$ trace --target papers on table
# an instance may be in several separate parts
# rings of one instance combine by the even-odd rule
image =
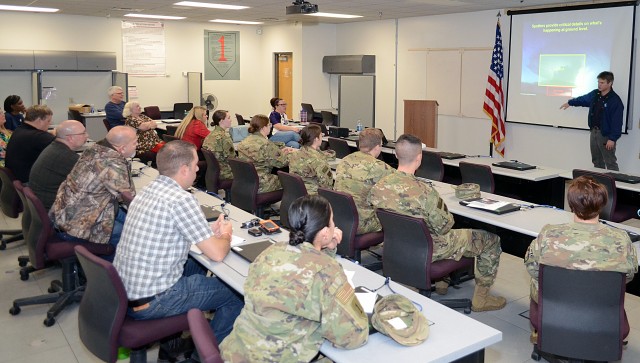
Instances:
[[[373,313],[375,302],[376,304],[377,295],[379,295],[375,292],[356,292],[355,294],[363,309],[365,313],[369,314]]]
[[[510,203],[501,201],[498,201],[490,199],[485,198],[481,198],[479,199],[471,202],[467,204],[466,205],[466,206],[474,208],[489,210],[493,210],[493,211],[497,210],[502,207],[504,207],[508,205],[510,205]]]

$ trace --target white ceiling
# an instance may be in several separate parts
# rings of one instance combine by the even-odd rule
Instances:
[[[544,0],[309,0],[314,4],[318,4],[320,12],[342,13],[364,16],[356,19],[344,19],[322,18],[299,15],[285,15],[285,7],[291,4],[292,0],[198,0],[202,2],[249,6],[249,9],[239,10],[222,10],[180,7],[172,5],[180,0],[0,0],[0,4],[42,7],[53,7],[61,10],[55,14],[65,14],[104,17],[121,17],[125,14],[138,12],[143,14],[183,16],[188,18],[180,21],[203,22],[217,18],[238,20],[261,21],[266,24],[290,21],[337,23],[364,21],[467,12],[496,9],[514,9],[528,7],[553,6],[563,6],[588,3],[605,3],[616,2],[621,0],[580,1]]]

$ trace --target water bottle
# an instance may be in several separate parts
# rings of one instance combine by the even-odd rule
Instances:
[[[304,109],[300,111],[300,120],[302,123],[306,123],[307,121],[307,113]]]
[[[358,119],[358,122],[356,126],[356,132],[361,132],[363,130],[363,126],[360,119],[359,121]]]
[[[184,117],[186,117],[188,113],[188,111],[186,110],[184,110]]]

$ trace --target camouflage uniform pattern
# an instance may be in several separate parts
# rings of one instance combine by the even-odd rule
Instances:
[[[374,207],[386,209],[414,217],[423,217],[431,233],[434,248],[432,260],[437,261],[445,259],[459,260],[463,257],[476,257],[476,285],[488,287],[492,286],[496,276],[501,252],[500,237],[487,231],[472,229],[451,229],[454,223],[453,217],[436,190],[426,183],[419,180],[413,175],[394,170],[392,174],[383,178],[372,188],[369,200]]]
[[[308,362],[316,356],[324,339],[341,348],[352,349],[364,345],[368,338],[368,320],[351,287],[340,264],[326,253],[316,250],[312,244],[305,242],[295,247],[285,242],[275,244],[264,252],[250,265],[249,273],[244,285],[245,297],[245,306],[235,322],[233,330],[220,346],[224,362]]]
[[[253,162],[259,177],[259,193],[269,192],[282,189],[282,187],[277,175],[271,173],[273,167],[280,168],[288,165],[288,156],[280,151],[284,147],[284,143],[275,143],[270,141],[259,133],[250,134],[250,135],[240,142],[237,147],[238,157],[241,159]]]
[[[227,160],[230,157],[235,157],[235,150],[232,139],[226,130],[219,126],[215,126],[212,132],[205,138],[202,148],[213,152],[220,166],[220,180],[229,179],[233,179],[232,172]]]
[[[152,150],[161,140],[158,135],[155,129],[151,129],[144,131],[138,130],[138,128],[143,122],[154,121],[147,116],[142,114],[136,117],[132,116],[127,117],[125,121],[125,125],[130,126],[136,129],[138,143],[136,149],[138,153],[143,153]]]
[[[533,240],[526,253],[524,263],[527,270],[531,276],[530,296],[533,301],[538,302],[538,281],[539,265],[544,264],[578,270],[615,271],[627,274],[627,282],[630,282],[638,271],[637,253],[627,233],[618,229],[598,223],[596,224],[575,222],[573,223],[544,226],[537,238]]]
[[[380,231],[382,228],[373,208],[367,199],[372,186],[385,176],[389,175],[394,169],[383,161],[375,158],[371,155],[360,151],[356,151],[342,159],[336,170],[334,189],[352,195],[358,211],[359,219],[358,234]]]
[[[85,150],[64,182],[60,185],[56,199],[50,211],[49,216],[57,227],[72,236],[96,243],[108,243],[113,229],[114,221],[119,205],[119,193],[128,192],[135,196],[135,187],[131,179],[130,166],[126,159],[119,153],[105,140],[101,140],[93,146]]]
[[[297,152],[290,155],[289,168],[290,172],[300,176],[303,180],[307,190],[308,194],[317,194],[318,187],[333,188],[333,177],[331,169],[328,163],[328,156],[323,153],[308,146],[304,146]]]

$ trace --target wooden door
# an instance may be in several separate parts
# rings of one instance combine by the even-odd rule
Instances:
[[[283,99],[288,103],[287,110],[287,115],[291,118],[297,119],[297,115],[293,112],[299,108],[292,105],[293,64],[292,53],[275,53],[276,79],[276,83],[275,96]]]

